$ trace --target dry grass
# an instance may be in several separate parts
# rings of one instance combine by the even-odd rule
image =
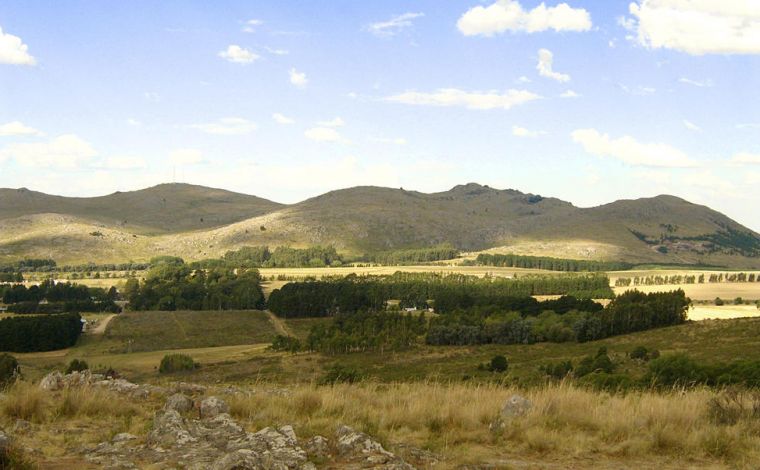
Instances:
[[[140,411],[138,407],[119,396],[111,392],[95,387],[80,387],[65,389],[56,408],[56,415],[63,418],[86,417],[114,417],[118,418],[138,415]]]
[[[5,416],[12,419],[21,419],[34,422],[41,422],[47,419],[50,405],[50,398],[48,394],[35,385],[22,381],[18,381],[6,390],[0,397],[0,411]]]
[[[297,386],[289,396],[259,394],[231,399],[232,414],[254,427],[290,423],[303,435],[319,434],[330,435],[340,423],[354,426],[378,437],[392,448],[394,443],[407,443],[434,451],[446,457],[445,467],[454,467],[462,464],[518,458],[530,461],[538,459],[599,458],[606,460],[697,463],[750,469],[760,456],[760,423],[752,413],[746,413],[729,424],[721,424],[710,410],[717,393],[709,390],[631,393],[624,395],[610,395],[563,384],[522,391],[491,385],[476,386],[427,383],[405,384],[370,384],[338,385],[331,387]],[[533,401],[534,406],[526,416],[512,421],[500,432],[489,432],[489,423],[495,419],[503,403],[512,393],[521,393]],[[748,395],[740,398],[747,410],[754,409],[756,399]]]

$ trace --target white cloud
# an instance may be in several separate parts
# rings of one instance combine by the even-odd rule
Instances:
[[[328,127],[316,127],[308,129],[303,134],[308,138],[315,141],[322,142],[339,142],[348,143],[348,141],[343,138],[334,128]]]
[[[102,165],[103,168],[118,170],[128,170],[145,169],[147,166],[146,160],[140,157],[126,156],[116,156],[107,158]]]
[[[368,25],[366,30],[377,36],[393,36],[413,26],[413,20],[425,15],[422,13],[407,12],[396,16],[387,21],[377,22]]]
[[[294,68],[291,68],[289,72],[289,77],[290,83],[300,88],[304,88],[308,84],[308,80],[305,73],[299,72]]]
[[[489,6],[477,6],[470,9],[459,18],[457,26],[461,33],[467,36],[477,35],[490,36],[508,31],[534,33],[548,30],[561,31],[587,31],[591,29],[592,25],[590,14],[584,9],[571,7],[566,3],[561,3],[553,7],[548,7],[543,3],[529,11],[525,10],[517,0],[499,0]]]
[[[660,143],[642,143],[629,136],[613,139],[606,134],[602,134],[594,129],[579,129],[572,132],[572,139],[577,143],[581,144],[588,153],[602,157],[611,157],[632,165],[654,167],[672,167],[676,168],[697,166],[695,162],[683,152],[669,145]]]
[[[525,76],[522,76],[515,80],[519,83],[525,84],[526,83],[530,83],[531,81],[529,77]]]
[[[547,49],[540,49],[538,52],[538,57],[537,70],[541,76],[553,79],[560,82],[567,82],[572,78],[568,75],[553,71],[553,53]]]
[[[517,137],[534,138],[547,133],[543,131],[533,131],[523,127],[514,125],[512,128],[512,134]]]
[[[572,90],[568,89],[559,96],[562,98],[577,98],[581,96],[579,94]]]
[[[190,165],[199,164],[204,162],[203,154],[200,150],[191,148],[182,148],[171,151],[169,156],[171,163],[175,165]]]
[[[695,80],[694,80],[687,78],[683,77],[678,80],[681,83],[687,84],[698,87],[713,87],[713,83],[710,79],[701,81]]]
[[[18,143],[9,145],[0,151],[0,158],[13,158],[19,164],[24,166],[39,167],[72,168],[77,168],[90,161],[97,153],[88,142],[73,134],[65,134],[44,143]]]
[[[407,144],[407,140],[404,138],[390,138],[376,137],[372,137],[371,136],[370,141],[380,143],[392,144],[399,145],[403,145]]]
[[[191,125],[190,127],[209,134],[222,135],[243,135],[248,134],[256,130],[257,126],[255,123],[243,118],[233,117],[219,119],[217,122]]]
[[[25,125],[19,121],[13,121],[5,124],[0,125],[0,136],[8,136],[31,135],[44,135],[41,131]]]
[[[760,185],[760,172],[748,172],[745,176],[745,181],[747,184],[754,185]]]
[[[258,19],[251,19],[246,22],[244,27],[243,27],[242,31],[248,33],[253,33],[256,31],[256,27],[257,27],[263,24],[263,21]]]
[[[485,110],[494,109],[509,109],[514,106],[526,103],[541,98],[541,96],[525,90],[518,90],[510,89],[503,93],[495,91],[483,92],[469,92],[452,88],[448,88],[429,93],[410,91],[387,97],[385,100],[407,104],[416,105],[445,106],[459,106],[471,109]]]
[[[644,46],[655,49],[664,48],[676,50],[693,55],[714,54],[760,54],[760,2],[748,0],[640,0],[630,4],[629,11],[634,18],[637,41]]]
[[[619,88],[625,92],[632,95],[641,96],[646,96],[654,94],[656,91],[656,88],[643,86],[640,85],[634,88],[632,88],[624,84],[618,84]]]
[[[284,49],[280,49],[272,48],[264,45],[264,49],[271,54],[281,56],[290,54],[289,53],[289,51]]]
[[[702,130],[699,126],[688,120],[683,120],[683,123],[686,128],[692,131],[699,132]]]
[[[28,46],[18,37],[7,33],[3,33],[2,28],[0,28],[0,64],[23,65],[27,65],[31,66],[36,65],[36,59],[28,53]]]
[[[292,118],[287,117],[280,113],[275,113],[273,114],[272,115],[272,119],[279,124],[292,124],[295,122]]]
[[[249,50],[238,45],[228,45],[227,49],[219,52],[218,56],[232,63],[247,64],[252,62],[260,58],[259,55]]]
[[[753,154],[745,152],[740,152],[732,157],[731,162],[737,164],[760,164],[760,154]]]
[[[324,127],[341,127],[345,125],[345,121],[341,118],[339,117],[335,117],[334,119],[326,121],[321,121],[317,122],[317,125]]]

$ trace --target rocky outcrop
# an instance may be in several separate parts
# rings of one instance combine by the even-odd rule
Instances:
[[[193,409],[194,401],[182,393],[175,393],[168,398],[164,407],[165,410],[174,410],[180,413],[185,413]]]
[[[52,372],[45,376],[40,382],[39,387],[44,390],[51,391],[55,391],[62,390],[66,388],[90,386],[102,387],[120,394],[128,395],[134,398],[144,399],[153,394],[165,394],[166,390],[161,387],[150,385],[141,385],[135,384],[123,379],[107,379],[103,374],[93,374],[88,370],[78,372],[76,371],[65,375],[57,371]]]
[[[408,470],[414,468],[401,458],[385,450],[380,443],[365,434],[342,425],[337,431],[335,443],[320,435],[301,442],[292,426],[266,427],[254,433],[247,431],[228,414],[229,408],[221,398],[211,396],[201,401],[202,419],[187,418],[177,408],[177,403],[185,403],[185,395],[173,395],[156,415],[152,429],[143,443],[138,436],[119,434],[110,441],[82,449],[87,459],[96,464],[109,468],[137,468],[152,467],[161,468],[165,465],[192,470],[243,470],[247,469],[266,470],[316,470],[313,460],[323,463],[329,462],[344,468],[367,468],[391,470]]]

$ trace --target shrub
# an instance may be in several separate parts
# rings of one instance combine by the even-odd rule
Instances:
[[[20,371],[19,365],[15,357],[6,353],[0,354],[0,387],[4,386],[12,382],[18,375]]]
[[[579,382],[582,384],[590,386],[596,389],[614,392],[627,390],[635,386],[635,381],[630,376],[623,374],[612,374],[604,372],[593,372],[583,377]]]
[[[295,353],[300,351],[302,347],[301,343],[299,339],[294,337],[281,335],[277,335],[272,342],[270,348],[275,351],[285,351]]]
[[[657,385],[668,386],[684,386],[705,383],[707,379],[706,369],[695,362],[695,361],[684,354],[674,354],[658,358],[650,362],[647,376],[648,380]]]
[[[362,375],[357,370],[336,364],[329,369],[320,381],[320,385],[329,385],[339,383],[356,383],[362,380]]]
[[[501,355],[497,355],[492,358],[490,362],[490,366],[489,367],[492,372],[505,372],[508,368],[508,362],[505,356]]]
[[[737,305],[743,305],[744,303],[744,301],[742,297],[736,297],[734,300],[734,304]]]
[[[635,359],[646,360],[648,357],[648,351],[646,347],[642,346],[637,346],[637,347],[633,349],[629,355],[630,359]]]
[[[73,359],[68,365],[66,370],[66,374],[74,372],[79,372],[90,369],[86,361],[78,359]]]
[[[714,305],[718,306],[722,306],[724,305],[724,301],[719,297],[716,297],[715,301],[714,299]]]
[[[560,380],[566,377],[569,373],[573,371],[573,367],[572,362],[568,360],[552,364],[551,363],[541,367],[540,370],[552,378]]]
[[[198,367],[197,365],[190,356],[183,354],[168,354],[163,357],[159,367],[159,374],[189,371],[193,370]]]

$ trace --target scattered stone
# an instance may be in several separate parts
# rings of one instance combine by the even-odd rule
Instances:
[[[229,413],[229,407],[225,401],[215,396],[211,396],[203,400],[200,405],[200,409],[201,417],[205,419],[213,418],[222,413]]]
[[[138,439],[136,438],[138,437],[134,435],[129,433],[120,433],[115,435],[112,439],[112,443],[118,443],[125,442]]]
[[[174,393],[180,393],[190,395],[199,394],[203,394],[207,392],[207,387],[199,384],[187,383],[183,382],[179,382],[172,387],[171,391]]]
[[[22,419],[17,419],[14,425],[13,430],[13,434],[23,434],[31,430],[32,426],[30,422]]]
[[[177,411],[173,410],[168,410],[154,418],[153,430],[148,434],[148,442],[153,445],[166,447],[179,446],[198,441],[189,432],[185,421]]]
[[[168,397],[168,398],[164,407],[165,410],[174,410],[180,413],[185,413],[189,411],[193,408],[193,400],[181,393],[177,393]]]

